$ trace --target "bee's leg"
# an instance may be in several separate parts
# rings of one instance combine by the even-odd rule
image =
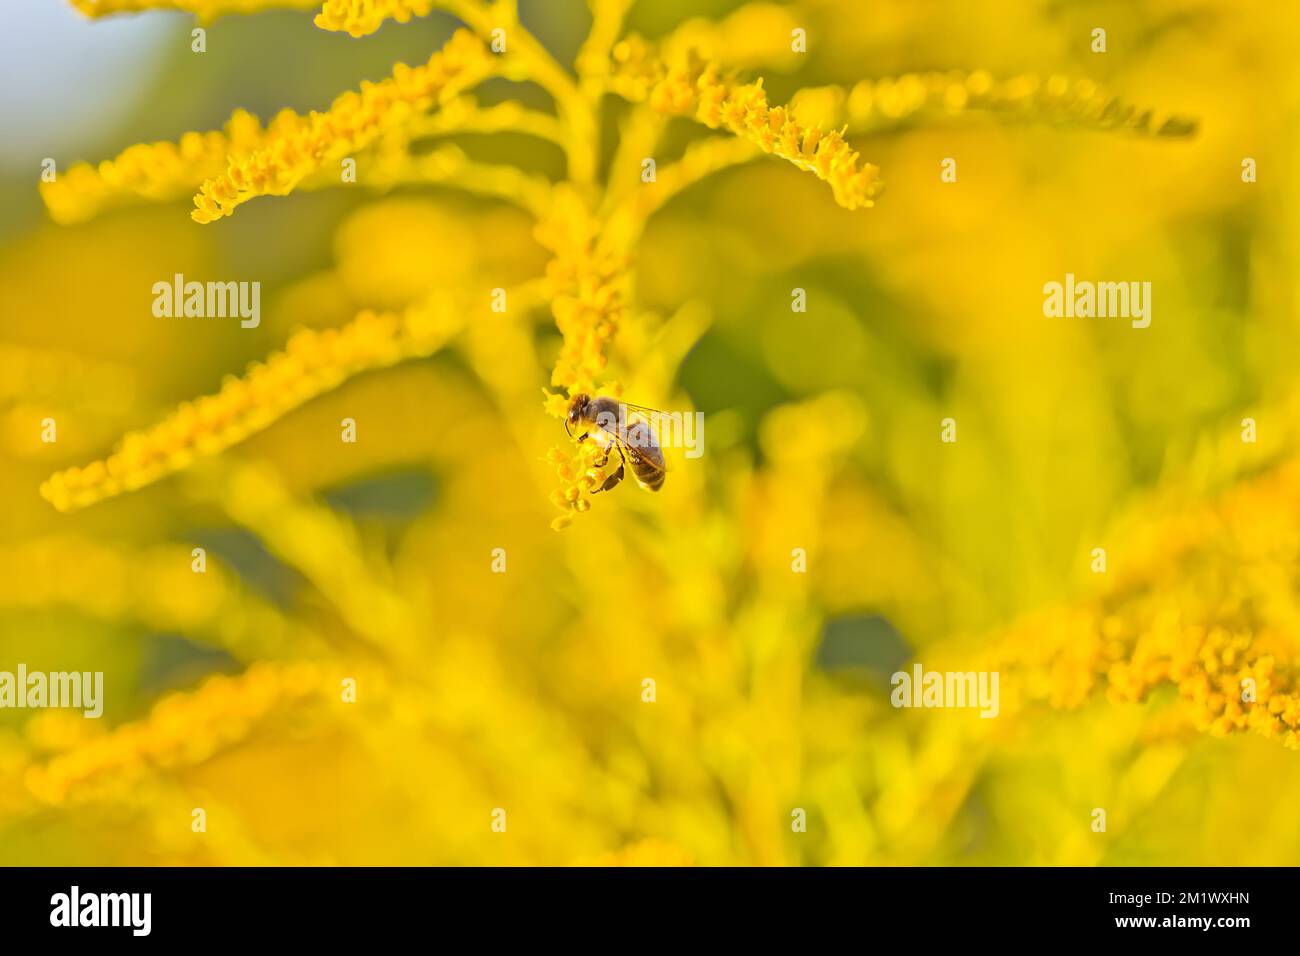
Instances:
[[[625,475],[625,466],[626,462],[621,448],[618,448],[621,460],[617,470],[606,478],[602,486],[593,493],[610,490],[619,484],[623,479]],[[602,459],[596,466],[603,467],[608,457],[609,449],[605,448],[605,454]]]
[[[607,478],[600,488],[596,490],[593,494],[602,491],[606,491],[610,490],[616,486],[623,480],[625,472],[623,464],[620,464],[617,470]]]

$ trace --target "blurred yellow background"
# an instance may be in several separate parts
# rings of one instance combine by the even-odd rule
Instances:
[[[0,483],[0,669],[104,671],[105,714],[0,709],[0,864],[1238,865],[1300,863],[1300,580],[1300,399],[1294,387],[1300,199],[1291,169],[1300,141],[1299,13],[1272,1],[678,3],[597,1],[561,3],[445,4],[356,37],[312,24],[320,2],[80,3],[27,3],[6,15],[0,207]],[[220,130],[238,108],[269,122],[282,107],[303,114],[442,49],[459,25],[450,5],[486,45],[500,23],[508,41],[498,76],[375,117],[344,131],[287,126],[313,144],[292,182],[200,226],[187,197],[227,170],[226,145],[142,153],[124,187],[85,167],[191,131]],[[589,460],[542,399],[593,387],[648,406],[705,413],[703,457],[670,450],[665,489],[588,494]],[[699,120],[713,82],[725,107],[759,76],[769,105],[793,103],[797,122],[838,129],[884,184],[872,207],[844,208],[876,182],[769,155],[751,132]],[[914,663],[1001,673],[1001,715],[891,708],[889,675]],[[1152,323],[1043,317],[1043,285],[1065,277],[1153,283]],[[153,315],[153,284],[186,279],[261,282],[261,323]],[[1145,110],[1196,122],[1191,135],[1163,135],[1132,120]],[[290,168],[271,131],[246,154]],[[1061,108],[1050,77],[1067,77],[1079,109]],[[356,155],[358,182],[342,181],[339,157]],[[236,13],[209,20],[152,5]],[[1114,95],[1140,113],[1094,112]],[[38,189],[46,157],[61,178]]]

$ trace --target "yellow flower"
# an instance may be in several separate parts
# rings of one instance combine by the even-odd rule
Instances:
[[[590,510],[590,496],[602,483],[615,465],[607,459],[602,467],[597,467],[596,460],[605,454],[594,440],[578,444],[576,453],[561,447],[551,448],[547,454],[547,461],[554,466],[561,485],[551,493],[551,502],[564,513],[552,520],[551,526],[556,531],[562,530],[570,525],[575,515]]]
[[[399,63],[391,78],[377,83],[364,83],[359,92],[348,92],[337,98],[328,111],[297,118],[295,122],[284,121],[266,143],[245,157],[231,157],[226,173],[205,182],[194,200],[196,208],[190,215],[197,222],[208,223],[231,214],[238,205],[262,195],[284,195],[325,164],[335,163],[376,141],[387,130],[407,122],[413,114],[423,112],[486,78],[493,71],[493,59],[482,42],[469,31],[459,30],[425,65],[411,68]]]
[[[106,777],[136,777],[149,768],[193,765],[210,757],[216,751],[242,739],[259,722],[275,709],[294,704],[313,696],[338,694],[338,685],[320,665],[304,662],[289,664],[257,663],[236,677],[213,676],[193,693],[171,695],[160,700],[146,719],[123,726],[62,753],[42,766],[30,767],[25,776],[26,787],[41,803],[62,804],[79,788],[91,786]]]
[[[607,350],[626,312],[629,256],[612,245],[601,235],[601,222],[592,215],[574,190],[556,189],[551,215],[537,226],[537,239],[556,256],[547,264],[545,289],[562,341],[550,381],[566,393],[546,395],[545,411],[561,421],[567,415],[568,397],[578,394],[617,394],[617,387],[603,379],[608,360]],[[556,531],[568,526],[574,515],[590,509],[590,494],[603,483],[607,470],[596,467],[596,461],[603,453],[595,441],[581,443],[575,455],[557,446],[548,453],[548,461],[555,466],[562,483],[550,500],[565,513],[551,522]]]
[[[713,129],[724,127],[762,149],[814,174],[830,185],[838,203],[848,209],[872,206],[880,187],[877,168],[867,162],[859,166],[859,154],[844,141],[841,133],[802,125],[785,106],[769,106],[761,80],[739,87],[722,79],[719,67],[689,55],[678,65],[667,67],[656,62],[644,63],[636,45],[625,43],[615,48],[614,58],[642,76],[623,91],[634,98],[643,92],[648,104],[658,112],[691,117]]]
[[[434,5],[434,0],[325,0],[323,7],[314,20],[315,25],[325,30],[346,32],[355,37],[365,36],[378,30],[385,20],[392,19],[400,23],[408,22],[412,17],[428,15]]]
[[[537,226],[537,239],[556,255],[546,270],[547,293],[563,341],[550,382],[572,393],[592,392],[607,363],[606,348],[625,312],[628,257],[603,241],[600,222],[591,215],[582,199],[573,190],[556,190],[551,216]]]
[[[652,47],[622,31],[629,0],[592,0],[592,29],[571,75],[518,23],[509,0],[313,0],[319,26],[361,35],[438,7],[452,10],[480,39],[342,98],[323,114],[282,113],[266,128],[239,112],[225,131],[140,147],[43,188],[53,217],[70,222],[131,201],[167,201],[202,188],[195,219],[220,218],[248,198],[335,185],[342,157],[356,157],[359,186],[402,195],[364,207],[336,233],[337,267],[306,277],[274,311],[273,328],[304,322],[274,355],[124,441],[106,460],[50,477],[42,492],[63,511],[187,470],[176,498],[194,512],[121,501],[132,538],[187,536],[194,521],[256,544],[277,604],[248,597],[214,560],[207,576],[189,573],[183,541],[147,548],[69,538],[0,548],[0,610],[49,615],[70,648],[109,618],[142,632],[125,653],[152,654],[152,631],[192,635],[232,653],[248,670],[156,701],[158,682],[118,683],[124,707],[155,704],[146,719],[76,728],[47,716],[0,728],[0,827],[18,810],[80,834],[84,821],[49,807],[94,802],[142,854],[232,863],[297,861],[312,853],[353,861],[635,864],[933,862],[969,844],[1011,845],[999,792],[1035,754],[1023,716],[1031,707],[1088,708],[1099,721],[1040,714],[1061,733],[1114,737],[1050,747],[1053,778],[1085,775],[1140,736],[1167,746],[1122,778],[1150,796],[1179,764],[1189,733],[1260,733],[1294,746],[1300,727],[1296,607],[1286,575],[1300,531],[1295,483],[1255,480],[1187,523],[1140,522],[1149,555],[1118,544],[1108,586],[994,633],[992,644],[930,645],[968,610],[967,553],[940,546],[976,503],[956,481],[987,442],[974,421],[940,469],[894,469],[914,452],[917,413],[966,384],[936,314],[898,338],[886,313],[859,330],[848,296],[869,290],[820,277],[822,254],[916,257],[917,240],[846,246],[850,217],[791,211],[788,249],[762,248],[739,233],[766,208],[747,194],[722,198],[735,221],[704,234],[681,202],[650,249],[637,244],[655,211],[713,173],[771,154],[821,178],[848,209],[873,203],[880,183],[843,136],[978,109],[1010,118],[1168,132],[1085,85],[961,73],[918,74],[795,93],[783,107],[730,69],[789,71],[793,8],[746,3],[719,25],[692,20]],[[736,359],[735,394],[712,392],[708,457],[674,474],[669,491],[599,515],[601,527],[557,541],[540,526],[552,480],[557,529],[591,508],[611,466],[596,441],[564,442],[560,424],[574,393],[668,397],[684,408],[719,344]],[[884,634],[877,612],[927,664],[1003,668],[1004,721],[894,710],[872,683],[818,666],[840,617],[869,611],[862,637]],[[347,455],[329,453],[337,435],[255,444],[271,461],[248,463],[227,452],[246,437],[357,375],[446,347],[459,354],[357,381],[346,403],[374,423]],[[733,314],[711,306],[682,254],[717,237],[735,274],[770,278]],[[505,80],[483,96],[509,96],[509,82],[534,81],[549,98],[482,106],[462,90],[488,72]],[[1045,829],[1030,840],[1095,863],[1105,850],[1070,807],[1078,841]],[[792,323],[784,308],[785,270],[813,264],[811,308]],[[634,622],[587,592],[653,596],[654,620]],[[369,663],[355,706],[338,701],[346,650]],[[209,840],[191,841],[184,815],[199,796],[220,823]],[[21,520],[112,530],[113,510],[68,519],[36,509]],[[526,211],[446,195],[410,196],[429,184],[505,201]],[[482,41],[495,26],[508,27],[510,52],[488,57]],[[536,168],[521,161],[520,135],[547,141]],[[717,130],[681,146],[675,116]],[[317,806],[292,797],[321,790],[316,771],[340,797]],[[654,183],[628,174],[646,155],[661,157]],[[488,830],[492,808],[510,808],[509,838]],[[657,281],[638,298],[635,272],[643,255]],[[873,342],[832,363],[822,345]],[[10,489],[30,494],[37,475],[17,468]],[[1031,534],[1008,532],[1007,569]],[[1008,475],[1028,446],[1007,440]],[[807,812],[808,834],[791,833],[794,809]],[[206,13],[238,10],[239,0],[209,1]],[[957,508],[925,513],[933,492]],[[199,8],[200,0],[159,0],[150,5]],[[548,308],[560,338],[536,327]]]
[[[550,381],[569,395],[607,391],[608,349],[627,312],[633,247],[648,217],[669,197],[712,173],[762,153],[774,154],[828,182],[838,203],[850,209],[872,205],[880,186],[875,166],[863,162],[838,131],[805,122],[786,106],[769,106],[762,81],[738,86],[693,51],[746,24],[785,24],[780,11],[761,7],[736,13],[722,29],[694,21],[664,41],[671,66],[636,35],[617,40],[629,4],[619,0],[596,4],[592,32],[580,55],[581,84],[576,84],[508,11],[459,0],[448,6],[482,36],[503,16],[513,26],[513,52],[507,57],[490,55],[481,37],[461,29],[422,67],[397,66],[391,78],[342,95],[323,113],[281,112],[265,130],[248,114],[237,111],[223,133],[189,133],[178,142],[136,146],[95,169],[82,164],[42,190],[55,219],[71,222],[132,198],[166,200],[203,179],[191,218],[211,223],[257,195],[278,195],[333,179],[332,162],[364,152],[367,184],[377,188],[416,183],[446,183],[515,202],[538,218],[536,237],[554,255],[545,270],[545,289],[562,340]],[[301,333],[289,351],[250,371],[248,381],[230,380],[219,394],[186,406],[151,432],[128,436],[109,459],[52,476],[41,492],[63,510],[146,484],[187,465],[197,454],[220,451],[353,372],[421,353],[383,338],[400,335],[392,317],[362,317],[342,336],[345,347],[378,322],[380,350],[351,364],[321,363],[304,376],[297,350],[315,351],[314,333]],[[664,167],[663,182],[620,200],[612,184],[593,194],[598,102],[607,89],[665,115],[682,115],[739,137],[738,144],[720,140],[691,145],[681,159]],[[982,72],[965,76],[936,74],[863,84],[831,103],[859,118],[876,107],[895,116],[939,96],[947,110],[959,110],[971,102],[1018,102],[1040,94],[1034,82],[1020,79],[998,84]],[[465,131],[496,131],[513,123],[520,131],[561,143],[569,162],[569,181],[555,187],[517,168],[473,163],[454,145],[419,154],[411,146],[419,138]],[[435,0],[327,0],[316,22],[361,36],[389,17],[402,21],[431,10]],[[555,97],[557,117],[504,105],[481,110],[463,91],[497,72],[513,80],[533,80]],[[586,508],[594,463],[590,447],[558,467],[573,472],[559,491],[567,517]],[[1052,79],[1040,96],[1088,113],[1099,96],[1090,86],[1063,87]],[[446,118],[424,115],[441,103],[451,106]],[[1129,116],[1108,102],[1101,114]],[[214,2],[204,13],[239,8]],[[642,122],[641,131],[654,138],[660,130]]]
[[[406,358],[428,355],[444,345],[459,327],[460,318],[446,302],[439,298],[413,306],[401,314],[364,312],[343,329],[301,330],[290,339],[284,351],[273,354],[265,363],[254,363],[242,378],[228,377],[216,394],[185,403],[150,430],[128,434],[114,453],[83,468],[76,467],[54,474],[41,487],[41,494],[62,512],[78,509],[101,499],[140,488],[187,466],[199,456],[219,453],[272,424],[287,412],[364,370],[387,366]]]
[[[1129,133],[1159,136],[1189,136],[1197,130],[1195,121],[1136,107],[1091,80],[1024,74],[999,79],[984,71],[937,71],[861,80],[850,88],[831,86],[800,90],[790,105],[806,121],[832,125],[844,124],[855,133],[892,127],[911,119],[933,119],[982,111],[1001,117],[1097,129],[1119,129]]]
[[[83,163],[73,165],[50,182],[40,182],[41,195],[53,219],[63,224],[88,220],[104,210],[136,201],[168,201],[192,194],[206,179],[220,176],[231,157],[240,158],[261,147],[268,139],[286,135],[300,121],[292,111],[282,111],[264,131],[256,116],[237,109],[222,131],[184,133],[177,143],[163,142],[133,145],[114,158],[93,166]]]
[[[1298,613],[1284,583],[1258,574],[1257,569],[1293,564],[1300,552],[1295,532],[1300,526],[1300,460],[1292,460],[1273,473],[1242,484],[1203,510],[1140,522],[1122,539],[1137,542],[1123,547],[1130,556],[1126,574],[1093,601],[1032,615],[998,641],[991,659],[1033,698],[1059,708],[1078,708],[1101,685],[1115,705],[1140,702],[1162,684],[1175,687],[1197,729],[1216,735],[1247,731],[1278,738],[1291,749],[1300,744],[1300,669],[1295,666],[1297,646],[1293,629]],[[1223,574],[1225,563],[1237,569],[1237,577]]]

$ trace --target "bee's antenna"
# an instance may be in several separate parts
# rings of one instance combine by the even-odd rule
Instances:
[[[565,424],[566,432],[571,438],[572,436],[571,424],[566,417]]]

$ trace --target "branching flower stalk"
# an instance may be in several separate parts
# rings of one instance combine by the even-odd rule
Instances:
[[[1164,137],[1186,137],[1196,132],[1195,121],[1134,106],[1091,80],[1025,74],[998,80],[985,70],[916,73],[859,82],[849,88],[834,86],[804,88],[794,97],[793,106],[801,115],[828,125],[843,125],[851,133],[879,132],[912,123],[983,114],[994,115],[1005,121],[1020,121]]]
[[[345,94],[320,113],[282,112],[267,123],[237,110],[223,129],[130,148],[104,163],[74,165],[40,190],[53,220],[70,224],[131,203],[194,201],[194,220],[216,226],[253,198],[339,187],[339,161],[356,159],[358,186],[375,191],[437,184],[525,209],[550,260],[525,293],[510,289],[510,332],[529,370],[495,392],[500,401],[544,392],[542,412],[560,420],[576,391],[618,395],[637,375],[641,331],[634,286],[637,245],[650,218],[682,191],[722,170],[773,156],[823,181],[844,210],[866,209],[881,198],[880,173],[849,143],[905,126],[975,116],[1164,137],[1189,135],[1194,124],[1131,106],[1090,81],[941,70],[803,90],[776,104],[743,57],[716,44],[727,29],[694,21],[655,45],[624,32],[629,0],[592,0],[593,26],[570,74],[519,23],[512,3],[445,0],[71,0],[90,17],[155,9],[189,11],[202,19],[279,8],[312,10],[317,27],[358,37],[444,9],[467,25],[425,63]],[[491,642],[430,625],[381,561],[368,561],[356,528],[319,502],[300,500],[265,472],[225,453],[310,401],[360,374],[453,348],[485,355],[502,332],[468,323],[475,299],[462,288],[359,315],[338,329],[294,331],[280,350],[153,425],[129,434],[105,460],[54,474],[40,491],[59,511],[72,511],[182,472],[192,498],[215,506],[315,589],[313,611],[334,616],[368,665],[456,646],[435,668],[458,676],[433,694],[424,685],[399,695],[376,691],[386,676],[339,657],[339,634],[320,634],[237,588],[217,561],[203,580],[185,572],[183,549],[141,552],[62,537],[0,550],[0,566],[16,582],[32,567],[74,567],[72,574],[37,574],[41,588],[0,588],[0,606],[58,609],[191,633],[245,662],[273,659],[165,698],[134,723],[72,732],[32,721],[33,755],[13,763],[11,741],[1,736],[0,805],[64,805],[108,791],[125,806],[141,783],[196,765],[306,707],[338,707],[340,676],[361,674],[371,701],[399,699],[387,721],[362,722],[380,752],[395,733],[422,745],[470,722],[476,750],[491,738],[486,720],[455,694],[496,695],[492,709],[514,708],[508,726],[548,726],[493,668]],[[832,477],[854,438],[816,424],[851,418],[843,406],[817,406],[770,415],[766,467],[747,474],[732,513],[761,586],[735,594],[707,523],[677,511],[674,530],[645,545],[658,565],[690,570],[665,583],[666,634],[701,636],[694,701],[724,690],[681,723],[682,766],[698,772],[693,725],[720,743],[739,725],[749,750],[723,753],[704,785],[725,792],[752,860],[780,862],[787,846],[773,827],[799,785],[841,820],[865,814],[860,830],[906,860],[915,840],[937,842],[979,779],[978,763],[998,729],[977,719],[963,733],[872,747],[880,795],[867,801],[843,760],[821,761],[811,752],[836,733],[865,738],[844,716],[880,704],[859,694],[813,714],[801,682],[820,624],[814,578],[788,574],[787,537],[813,545],[839,513]],[[1131,559],[1097,596],[1026,618],[983,644],[982,664],[1005,673],[1006,715],[1080,707],[1102,696],[1133,705],[1164,688],[1177,703],[1161,713],[1215,736],[1248,731],[1300,747],[1300,680],[1295,639],[1300,613],[1282,568],[1294,566],[1300,474],[1293,461],[1177,521],[1142,523],[1149,560]],[[449,140],[461,134],[519,133],[561,147],[568,165],[559,183],[517,166],[476,161]],[[553,446],[544,456],[556,475],[557,529],[593,507],[591,493],[607,477],[593,442]],[[675,841],[619,835],[600,863],[686,863],[693,855]],[[551,96],[552,111],[479,103],[474,88],[493,77],[535,83]],[[527,321],[538,292],[562,338],[547,383]],[[660,161],[653,184],[636,175],[643,157],[659,155],[667,126],[685,120],[704,128],[679,157]],[[600,127],[610,96],[622,100],[623,122],[613,158],[602,164]],[[674,590],[690,586],[720,599],[700,613],[676,608]],[[623,684],[620,654],[582,642],[582,667],[593,654]],[[533,756],[498,739],[490,775]],[[528,450],[536,422],[516,413],[502,432]],[[959,641],[934,652],[969,667],[971,644]],[[763,759],[776,786],[757,786],[748,762]],[[786,8],[770,8],[745,25],[776,24]],[[659,767],[629,768],[629,792]],[[595,630],[602,611],[586,610],[575,626]],[[788,735],[806,720],[803,753]]]
[[[72,223],[124,202],[170,200],[194,188],[194,220],[205,225],[226,217],[250,199],[336,185],[338,161],[353,157],[365,171],[357,180],[377,190],[412,184],[442,184],[512,201],[537,218],[537,237],[553,255],[544,284],[562,342],[543,408],[562,419],[569,395],[618,390],[608,367],[609,345],[628,311],[636,241],[650,216],[679,191],[713,173],[763,155],[775,156],[827,182],[837,203],[849,211],[872,206],[880,192],[879,172],[848,143],[845,132],[916,117],[985,110],[1010,117],[1166,134],[1187,133],[1191,125],[1127,107],[1087,81],[1022,77],[997,82],[986,73],[931,73],[800,92],[789,105],[770,104],[761,79],[747,83],[696,53],[694,45],[718,31],[694,22],[659,48],[622,30],[628,0],[599,0],[593,4],[593,27],[571,74],[519,23],[514,3],[473,0],[326,0],[314,21],[321,28],[364,37],[389,19],[401,23],[438,9],[450,12],[466,24],[421,67],[396,66],[391,77],[342,95],[324,112],[301,115],[285,110],[266,126],[239,110],[222,131],[186,134],[179,142],[135,146],[97,167],[78,165],[41,190],[54,219]],[[185,405],[154,429],[128,436],[108,460],[51,476],[41,493],[64,511],[137,488],[187,466],[198,455],[218,453],[359,371],[426,354],[451,337],[446,318],[416,335],[402,317],[365,314],[339,333],[298,333],[285,351],[224,386],[220,394]],[[684,117],[727,135],[692,145],[643,191],[596,176],[603,101],[610,94],[628,101],[646,141],[653,147],[667,118]],[[568,159],[566,182],[551,184],[522,170],[472,162],[451,145],[416,153],[415,143],[460,132],[508,131],[561,143]],[[560,476],[558,529],[590,506],[590,494],[603,480],[593,449],[556,447],[547,455]],[[184,9],[204,18],[307,3],[286,0],[75,0],[91,17],[150,9]],[[469,92],[492,76],[537,83],[553,97],[554,117],[505,104],[482,109]]]
[[[170,695],[159,701],[145,719],[121,726],[110,733],[73,748],[46,763],[28,768],[24,781],[28,790],[42,803],[62,804],[77,790],[108,779],[120,785],[151,767],[173,767],[194,765],[249,734],[258,723],[280,708],[336,693],[337,684],[327,666],[308,662],[281,663],[259,662],[237,677],[211,676],[196,692]]]
[[[286,120],[274,138],[245,158],[230,161],[226,173],[206,182],[195,199],[196,210],[190,215],[201,224],[230,215],[237,206],[257,196],[285,195],[324,164],[335,162],[375,142],[386,129],[403,126],[412,112],[422,111],[441,99],[453,97],[487,78],[494,71],[491,58],[481,41],[466,31],[458,31],[441,51],[435,54],[425,66],[412,69],[399,64],[390,80],[363,84],[359,93],[345,93],[323,114],[315,113],[294,122]]]
[[[401,315],[364,312],[343,329],[300,330],[291,337],[283,352],[274,353],[265,363],[255,363],[243,377],[228,377],[217,394],[182,404],[175,412],[148,430],[128,434],[108,459],[57,473],[41,486],[41,494],[58,509],[68,511],[143,486],[189,466],[200,456],[220,453],[281,418],[285,413],[364,370],[387,366],[408,358],[427,356],[439,349],[460,329],[461,314],[453,302],[438,298],[411,308]]]

